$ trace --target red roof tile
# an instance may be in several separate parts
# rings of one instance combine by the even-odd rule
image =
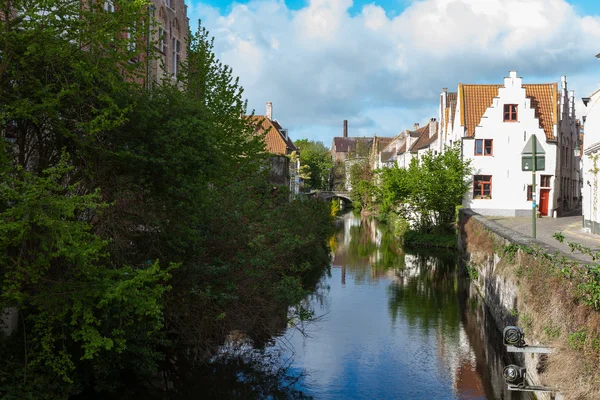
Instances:
[[[474,137],[476,125],[478,126],[487,108],[491,106],[494,98],[498,97],[498,89],[504,85],[471,85],[459,84],[459,90],[461,94],[461,106],[460,111],[461,125],[466,127],[465,137]],[[531,103],[531,107],[535,109],[535,115],[548,140],[555,140],[553,132],[553,125],[556,124],[558,109],[558,92],[557,83],[550,84],[523,84],[522,86],[526,91],[526,96],[530,98]]]

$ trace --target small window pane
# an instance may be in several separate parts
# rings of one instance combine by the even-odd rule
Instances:
[[[481,139],[476,139],[475,142],[475,155],[481,155],[483,152],[483,148],[482,150],[483,144]]]

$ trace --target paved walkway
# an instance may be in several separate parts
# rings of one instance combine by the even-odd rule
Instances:
[[[582,245],[590,248],[594,251],[600,251],[600,235],[582,232],[582,217],[579,211],[579,215],[575,215],[556,218],[545,217],[536,219],[536,240],[551,246],[581,261],[592,262],[591,258],[578,253],[571,253],[570,247],[565,243],[561,243],[552,236],[557,232],[561,232],[565,237],[565,242],[576,242]],[[532,237],[532,217],[487,217],[492,220],[506,227],[522,234],[530,238]]]

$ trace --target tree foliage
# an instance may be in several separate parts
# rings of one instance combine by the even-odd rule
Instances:
[[[232,329],[242,329],[263,340],[285,325],[287,305],[300,301],[310,283],[309,274],[326,264],[329,206],[316,202],[289,202],[286,188],[275,188],[268,182],[263,141],[246,115],[243,92],[231,69],[215,58],[208,32],[202,26],[189,42],[187,66],[177,80],[165,79],[150,92],[140,84],[146,66],[135,57],[146,50],[130,45],[148,25],[146,1],[116,1],[117,13],[101,12],[102,2],[89,3],[89,8],[76,1],[0,1],[0,6],[9,17],[0,22],[0,41],[3,45],[0,72],[2,130],[8,139],[0,141],[0,310],[17,311],[19,324],[6,334],[0,331],[0,397],[7,399],[38,398],[57,399],[88,391],[112,391],[126,385],[152,382],[160,370],[173,381],[179,373],[174,365],[187,359],[206,361]]]
[[[350,168],[349,175],[351,189],[351,193],[354,203],[357,208],[370,209],[372,208],[375,198],[376,187],[374,181],[374,175],[368,159],[362,158],[357,158],[346,162],[346,166]]]
[[[463,195],[470,189],[470,162],[461,159],[459,146],[455,145],[446,149],[441,154],[435,155],[431,152],[426,153],[421,159],[413,158],[407,170],[396,167],[381,170],[381,183],[379,195],[379,202],[381,206],[381,212],[395,211],[401,213],[403,217],[410,221],[415,229],[421,232],[434,230],[441,232],[450,231],[455,219],[456,207],[461,204]]]
[[[325,190],[329,190],[329,182],[331,170],[333,165],[329,149],[320,141],[310,141],[307,139],[302,139],[294,142],[295,146],[300,150],[300,157],[301,165],[308,166],[308,178],[304,180],[304,185],[310,189]]]

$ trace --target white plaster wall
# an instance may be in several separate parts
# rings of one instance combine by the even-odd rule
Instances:
[[[493,100],[492,106],[487,109],[478,127],[476,127],[474,139],[463,139],[463,158],[472,160],[473,175],[492,175],[492,199],[472,199],[473,192],[472,187],[463,200],[463,205],[472,209],[484,211],[489,215],[514,215],[514,210],[532,210],[532,202],[527,200],[527,185],[532,184],[532,173],[521,170],[521,154],[525,145],[531,136],[535,134],[545,153],[545,170],[536,172],[536,198],[539,204],[539,193],[540,175],[555,175],[556,167],[556,145],[546,142],[546,136],[535,115],[535,110],[531,108],[530,101],[525,95],[525,89],[521,87],[521,78],[517,78],[515,74],[511,73],[511,77],[505,79],[505,87],[499,89],[498,97]],[[493,139],[493,156],[474,156],[475,139]],[[518,104],[518,122],[503,122],[504,104]],[[555,207],[554,200],[554,178],[552,178],[550,197],[548,206],[550,216]]]
[[[589,171],[595,167],[590,157],[594,155],[600,155],[600,151],[590,152],[591,149],[597,148],[600,143],[600,92],[598,92],[590,98],[587,109],[586,119],[584,127],[584,137],[583,176],[583,190],[582,209],[584,220],[590,220],[600,224],[600,215],[598,193],[600,190],[600,184],[598,175]],[[600,166],[600,160],[598,160],[598,166]]]

